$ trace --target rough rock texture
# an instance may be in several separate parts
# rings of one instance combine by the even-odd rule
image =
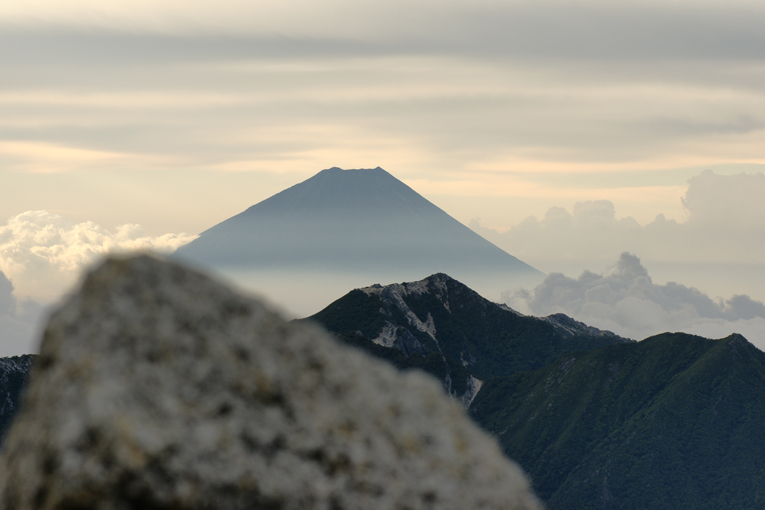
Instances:
[[[494,440],[478,429],[432,378],[418,373],[405,373],[339,344],[313,325],[287,323],[255,301],[238,296],[220,284],[183,267],[146,257],[107,261],[87,277],[81,290],[50,320],[23,407],[8,436],[0,465],[0,509],[327,509],[533,509],[540,508],[519,468],[502,456]]]

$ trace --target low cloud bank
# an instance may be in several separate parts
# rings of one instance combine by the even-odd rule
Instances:
[[[562,312],[588,324],[631,338],[640,339],[667,331],[683,331],[716,339],[734,332],[741,333],[761,349],[765,349],[765,304],[744,295],[735,295],[729,299],[714,300],[697,289],[672,282],[662,285],[654,283],[637,256],[623,252],[613,270],[605,275],[584,271],[577,279],[553,272],[535,289],[503,293],[502,297],[507,304],[523,312],[541,316]]]
[[[44,211],[29,211],[10,218],[5,226],[0,226],[0,269],[13,283],[18,295],[45,300],[54,299],[71,286],[84,268],[106,253],[133,251],[151,251],[159,253],[169,253],[197,237],[185,233],[171,234],[155,237],[147,235],[140,225],[128,224],[119,226],[112,232],[93,222],[73,223],[59,215]]]
[[[657,281],[682,281],[714,296],[746,294],[765,301],[765,200],[765,173],[719,175],[708,169],[689,180],[682,204],[687,214],[686,221],[667,220],[661,213],[649,224],[641,225],[631,217],[617,219],[614,203],[604,200],[579,202],[569,211],[560,207],[550,208],[542,219],[530,216],[503,234],[482,226],[478,220],[471,221],[471,228],[509,253],[543,271],[577,274],[586,269],[607,267],[623,252],[638,253]]]
[[[578,262],[582,268],[611,261],[622,252],[640,253],[645,260],[676,261],[686,263],[736,263],[761,264],[765,258],[765,195],[765,174],[760,173],[729,175],[717,175],[710,169],[688,180],[688,187],[682,202],[688,216],[686,221],[667,220],[661,213],[649,224],[642,226],[632,217],[617,219],[614,203],[604,200],[580,202],[573,207],[572,213],[561,207],[550,208],[542,219],[530,216],[503,234],[484,227],[477,218],[470,222],[470,227],[510,253],[527,262],[555,267],[557,263],[574,267],[573,263]]]
[[[134,251],[150,251],[158,253],[169,253],[197,237],[183,233],[151,237],[138,225],[128,224],[117,227],[114,233],[93,222],[75,224],[58,215],[45,211],[29,211],[10,218],[5,226],[0,226],[0,357],[34,352],[47,307],[72,287],[86,267],[107,253]]]

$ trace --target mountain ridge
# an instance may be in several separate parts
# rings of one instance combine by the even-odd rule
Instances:
[[[665,333],[634,343],[607,346],[574,356],[566,356],[539,370],[487,381],[469,408],[474,420],[497,437],[507,455],[519,462],[533,479],[535,490],[552,510],[562,509],[735,508],[755,508],[765,495],[758,492],[765,478],[765,443],[758,429],[765,418],[765,355],[740,335],[713,340],[682,333]]]
[[[765,436],[761,432],[765,416],[765,354],[737,333],[716,341],[684,333],[665,333],[636,342],[593,328],[560,313],[541,318],[525,316],[505,305],[493,303],[445,273],[438,273],[421,280],[388,285],[373,285],[352,290],[309,319],[324,324],[336,339],[404,369],[420,369],[435,375],[453,398],[462,402],[475,422],[495,436],[507,456],[517,461],[531,477],[534,489],[551,510],[614,510],[713,509],[748,510],[762,507],[765,502]],[[15,414],[35,355],[0,359],[0,438]]]
[[[457,280],[443,273],[437,273],[422,280],[382,286],[378,284],[353,290],[307,319],[317,322],[343,340],[382,356],[382,348],[397,350],[406,357],[438,354],[450,369],[447,373],[430,371],[441,379],[446,390],[464,401],[469,401],[476,395],[459,391],[479,390],[483,381],[490,378],[538,368],[565,354],[610,344],[631,341],[611,333],[587,326],[563,315],[542,319],[523,315],[506,306],[491,302]],[[456,388],[452,371],[462,379]],[[406,365],[399,358],[398,365]]]

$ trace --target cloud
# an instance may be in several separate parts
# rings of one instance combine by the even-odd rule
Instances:
[[[82,269],[107,253],[133,251],[151,251],[161,253],[169,253],[197,237],[186,234],[169,234],[151,237],[138,224],[119,225],[113,233],[93,222],[73,223],[58,215],[45,211],[28,211],[9,219],[6,225],[0,227],[0,271],[11,278],[19,294],[47,301],[57,298],[74,283]],[[0,288],[8,286],[0,280]]]
[[[5,169],[11,171],[37,173],[50,173],[99,169],[109,165],[122,166],[156,166],[160,162],[167,163],[166,159],[126,154],[111,153],[103,151],[91,150],[37,142],[5,142],[0,140],[0,157],[5,163]],[[0,105],[4,98],[0,97]]]
[[[562,207],[551,207],[540,222],[535,216],[528,217],[505,233],[501,234],[482,228],[477,220],[471,222],[469,226],[522,260],[533,261],[552,257],[556,259],[585,259],[592,261],[595,254],[595,260],[602,260],[604,251],[608,252],[611,245],[628,243],[627,250],[639,242],[644,229],[632,218],[616,219],[614,203],[604,200],[580,202],[576,203],[571,214]],[[612,259],[610,253],[607,258]]]
[[[73,223],[59,215],[44,211],[28,211],[10,218],[0,229],[0,357],[36,352],[39,335],[48,310],[78,279],[83,269],[107,253],[134,251],[149,251],[167,254],[196,237],[184,233],[150,236],[137,224],[120,225],[112,232],[93,222]]]
[[[606,266],[623,252],[638,253],[647,265],[663,280],[683,281],[719,295],[738,293],[754,293],[759,300],[765,298],[762,276],[765,271],[765,200],[765,173],[741,173],[733,175],[719,175],[709,169],[689,179],[682,203],[686,216],[685,221],[668,220],[660,213],[649,224],[641,225],[631,217],[617,218],[614,202],[604,200],[577,202],[571,211],[558,207],[550,208],[541,220],[531,215],[503,234],[483,227],[477,219],[469,224],[473,229],[513,255],[546,272],[578,273],[584,269]]]
[[[576,280],[559,273],[552,273],[532,293],[528,294],[527,304],[534,313],[541,314],[555,313],[555,309],[565,309],[577,315],[594,307],[606,306],[620,308],[625,300],[633,304],[643,303],[647,307],[669,313],[689,313],[702,318],[724,319],[733,321],[758,317],[765,318],[765,305],[744,295],[737,295],[726,301],[715,301],[695,288],[689,287],[673,282],[662,285],[655,284],[637,256],[624,252],[620,257],[612,273],[601,275],[586,270]],[[636,314],[640,321],[641,314]]]
[[[4,6],[0,22],[9,26],[86,28],[138,33],[180,34],[226,34],[285,35],[288,39],[350,41],[393,45],[401,50],[493,53],[541,57],[576,58],[698,58],[713,59],[761,57],[763,8],[755,2],[744,0],[726,2],[724,6],[716,1],[687,3],[683,1],[626,1],[618,4],[602,1],[568,2],[564,1],[542,2],[482,0],[462,1],[436,4],[430,0],[392,0],[388,2],[333,0],[318,3],[304,0],[258,3],[230,0],[215,2],[179,2],[175,0],[131,2],[129,8],[122,4],[86,0],[62,2],[30,0]]]
[[[690,179],[688,189],[682,200],[683,206],[689,211],[688,227],[745,230],[756,229],[765,232],[765,202],[762,198],[765,194],[765,173],[743,173],[731,176],[716,175],[711,169],[706,171]]]
[[[84,169],[131,171],[135,169],[289,170],[306,177],[320,168],[382,166],[405,177],[434,181],[470,178],[482,184],[482,192],[517,189],[518,180],[507,173],[557,170],[581,175],[595,168],[605,172],[664,168],[729,161],[762,160],[765,96],[761,79],[764,9],[728,4],[721,12],[711,6],[637,2],[612,7],[604,2],[457,2],[436,6],[431,2],[285,2],[264,7],[259,3],[141,2],[131,6],[93,1],[21,3],[0,13],[0,47],[15,48],[0,55],[5,80],[0,86],[0,162],[15,172],[74,172]],[[487,184],[486,168],[504,175],[498,185]],[[537,192],[549,196],[549,187]]]
[[[585,271],[577,278],[568,277],[560,273],[552,273],[535,289],[503,293],[503,298],[509,305],[527,313],[542,316],[558,313],[564,313],[588,324],[632,338],[639,339],[666,331],[683,331],[715,338],[735,332],[745,334],[751,342],[763,349],[765,345],[765,305],[745,295],[737,295],[725,300],[714,300],[697,289],[673,282],[662,285],[654,283],[637,256],[623,252],[612,271],[603,275]]]

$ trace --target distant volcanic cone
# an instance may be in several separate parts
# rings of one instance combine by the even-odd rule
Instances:
[[[436,272],[443,272],[472,283],[477,275],[516,282],[540,281],[543,274],[484,239],[381,168],[353,170],[344,170],[335,167],[326,170],[261,202],[205,231],[195,240],[177,251],[175,257],[201,265],[223,270],[292,271],[307,271],[364,274],[369,276],[368,284],[377,282],[376,278],[420,278]]]

